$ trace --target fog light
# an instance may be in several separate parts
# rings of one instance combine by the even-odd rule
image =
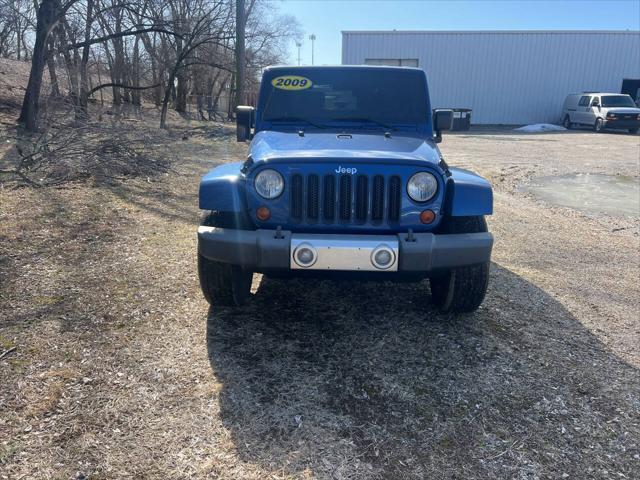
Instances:
[[[257,209],[256,214],[257,219],[261,221],[265,221],[269,220],[271,216],[271,212],[270,211],[267,207],[263,206]]]
[[[375,249],[372,253],[371,257],[371,261],[374,266],[379,269],[387,269],[392,266],[395,260],[395,255],[393,251],[389,247],[385,245],[381,245]]]
[[[432,223],[435,219],[436,215],[435,214],[432,210],[423,210],[420,215],[420,219],[423,224],[428,224]]]
[[[302,267],[306,268],[311,266],[315,263],[317,256],[315,249],[307,244],[300,244],[296,249],[294,253],[294,259],[296,263]]]

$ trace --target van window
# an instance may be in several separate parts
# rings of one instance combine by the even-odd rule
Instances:
[[[607,107],[636,107],[632,99],[629,95],[608,95],[602,97],[602,106]]]
[[[580,100],[578,105],[581,106],[588,106],[589,104],[589,96],[582,96]]]

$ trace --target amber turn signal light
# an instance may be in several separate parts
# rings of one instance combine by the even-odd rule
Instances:
[[[425,210],[421,212],[420,217],[420,221],[424,224],[428,224],[432,223],[435,219],[436,215],[435,214],[432,210]]]
[[[269,220],[271,216],[271,212],[270,211],[267,207],[263,206],[257,209],[256,214],[257,219],[261,221],[265,221]]]

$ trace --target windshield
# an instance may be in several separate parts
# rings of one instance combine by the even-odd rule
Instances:
[[[603,107],[631,107],[635,108],[636,106],[632,99],[629,95],[609,95],[607,96],[601,96],[601,102]]]
[[[407,70],[317,68],[313,69],[292,69],[288,75],[278,71],[264,80],[261,102],[263,106],[262,121],[287,122],[308,126],[325,127],[330,124],[348,122],[362,124],[372,128],[393,128],[393,125],[410,125],[423,124],[428,121],[428,102],[424,74],[415,70]]]

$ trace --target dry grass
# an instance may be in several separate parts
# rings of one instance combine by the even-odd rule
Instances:
[[[243,158],[245,149],[205,124],[178,125],[175,130],[152,137],[155,152],[173,160],[171,171],[161,177],[132,179],[114,184],[74,184],[61,188],[0,190],[0,349],[17,348],[0,361],[0,478],[374,478],[524,479],[561,478],[637,478],[640,464],[640,335],[638,321],[638,237],[636,220],[593,217],[560,208],[548,208],[540,220],[541,203],[517,192],[513,185],[531,176],[550,172],[615,170],[637,176],[638,137],[581,133],[562,135],[511,135],[500,132],[449,136],[442,147],[450,163],[472,167],[491,177],[496,186],[496,214],[489,225],[497,237],[490,291],[483,307],[472,317],[443,317],[428,306],[428,286],[337,282],[285,282],[255,277],[254,300],[242,310],[208,309],[197,287],[195,263],[198,176],[217,163]],[[157,135],[143,120],[131,124],[131,136]],[[609,151],[609,163],[602,166],[600,151]],[[187,127],[195,134],[182,141]]]

